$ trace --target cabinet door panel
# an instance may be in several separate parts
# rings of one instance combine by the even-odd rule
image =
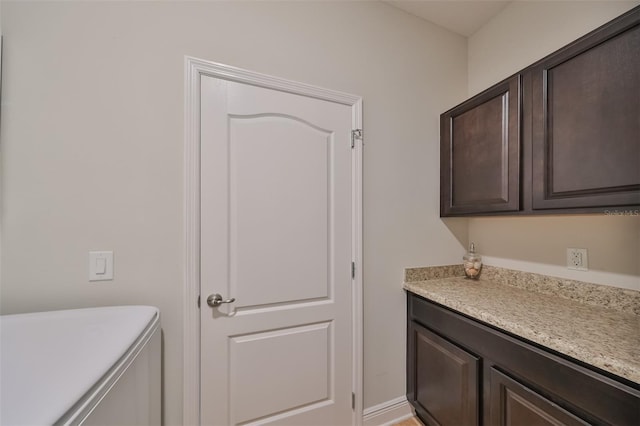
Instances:
[[[533,155],[533,209],[607,207],[640,205],[640,71],[640,12],[600,32],[596,37],[575,44],[545,60],[532,69],[533,131],[532,143]]]
[[[589,424],[548,399],[521,384],[494,368],[490,369],[491,392],[490,415],[492,425],[508,426],[523,425],[536,425],[540,426],[553,425],[587,425]]]
[[[441,216],[464,214],[509,211],[516,211],[520,208],[519,191],[520,108],[520,76],[515,76],[442,115],[441,120]]]
[[[479,421],[479,358],[471,354],[424,328],[413,323],[412,329],[414,369],[412,381],[414,386],[413,399],[412,403],[418,407],[418,414],[430,424],[441,425],[476,425]]]

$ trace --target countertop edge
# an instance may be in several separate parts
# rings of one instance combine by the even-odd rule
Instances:
[[[425,287],[432,281],[442,282],[452,278],[454,279],[463,277],[450,277],[437,279],[403,283],[403,289],[431,301],[442,305],[447,308],[510,334],[568,357],[582,363],[636,384],[640,384],[640,363],[636,365],[607,355],[599,351],[589,351],[585,356],[585,348],[565,337],[554,336],[540,329],[535,330],[525,324],[516,323],[506,318],[459,301],[451,299],[434,291],[430,291]],[[519,288],[520,291],[536,293],[530,290]],[[575,301],[567,301],[567,303],[580,303]],[[640,326],[640,316],[637,322]],[[632,314],[625,313],[631,317]]]

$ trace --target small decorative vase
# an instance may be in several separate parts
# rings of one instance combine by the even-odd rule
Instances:
[[[470,244],[469,252],[463,256],[463,263],[465,275],[467,278],[474,279],[478,279],[482,268],[482,257],[475,252],[475,247],[474,242]]]

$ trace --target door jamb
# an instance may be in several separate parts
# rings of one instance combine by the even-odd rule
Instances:
[[[200,98],[200,79],[202,75],[303,95],[350,106],[352,110],[352,129],[362,129],[362,98],[357,96],[287,80],[193,57],[185,56],[184,165],[184,260],[183,323],[183,425],[200,425],[200,310],[198,305],[200,293]],[[352,284],[353,368],[352,391],[355,395],[355,405],[353,415],[353,425],[361,425],[363,416],[363,332],[362,215],[362,177],[363,139],[356,139],[352,154],[352,221],[353,225],[352,242],[352,251],[355,273]]]

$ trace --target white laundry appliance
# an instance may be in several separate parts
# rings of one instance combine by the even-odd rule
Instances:
[[[33,425],[159,425],[161,421],[161,368],[159,314],[158,309],[150,306],[116,306],[0,316],[0,426]]]

